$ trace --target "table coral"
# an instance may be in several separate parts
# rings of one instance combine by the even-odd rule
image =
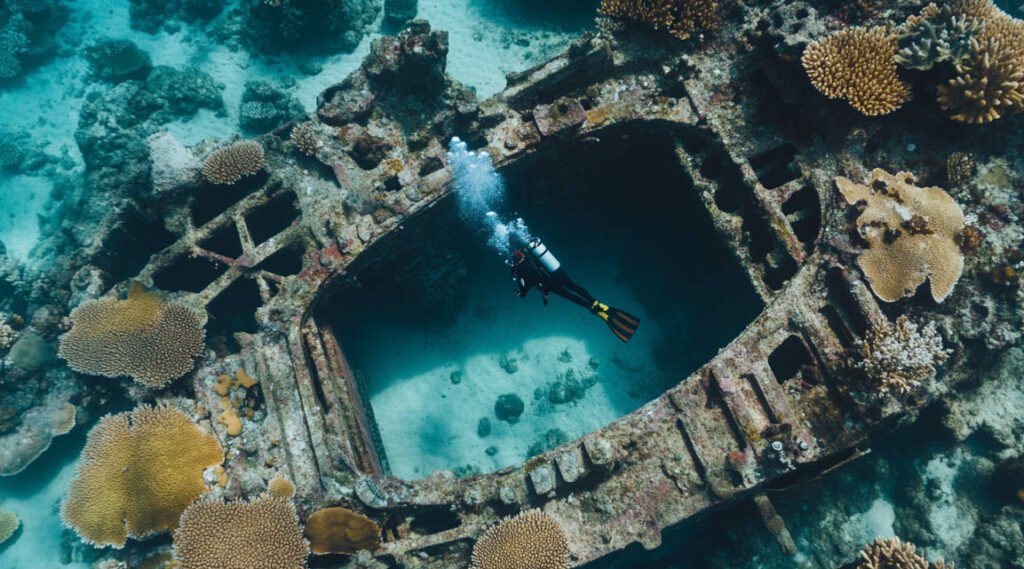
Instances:
[[[859,112],[869,116],[885,115],[896,110],[909,100],[911,95],[909,86],[898,77],[895,59],[898,46],[897,37],[892,31],[884,27],[858,28],[840,31],[808,45],[802,57],[802,64],[815,88],[831,99],[843,98]]]
[[[71,313],[72,329],[62,337],[58,353],[77,372],[108,377],[129,376],[147,387],[160,388],[190,371],[204,346],[204,331],[196,314],[186,306],[175,303],[163,303],[138,283],[134,283],[126,300],[106,298],[85,302]]]
[[[836,185],[849,204],[856,205],[860,211],[855,224],[859,235],[869,247],[857,257],[857,262],[877,297],[888,303],[913,294],[925,280],[930,280],[930,292],[936,302],[941,302],[949,295],[962,274],[964,259],[957,240],[964,227],[964,215],[955,200],[939,187],[917,188],[911,174],[901,172],[894,175],[876,167],[867,184],[858,184],[844,177],[836,177]]]
[[[124,547],[127,537],[140,538],[176,528],[181,511],[208,490],[202,472],[223,462],[223,451],[217,439],[203,430],[181,411],[170,407],[139,406],[131,412],[105,416],[90,432],[82,457],[61,508],[61,517],[83,540],[98,546]]]

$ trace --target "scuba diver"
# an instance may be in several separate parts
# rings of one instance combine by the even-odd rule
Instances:
[[[562,267],[559,262],[539,239],[535,238],[528,243],[529,255],[520,249],[515,250],[509,263],[510,270],[517,287],[516,295],[524,299],[529,290],[534,287],[541,291],[543,303],[547,307],[549,298],[552,292],[587,309],[605,321],[616,336],[624,342],[628,342],[639,327],[639,319],[629,313],[610,307],[594,298],[587,290],[573,281]]]

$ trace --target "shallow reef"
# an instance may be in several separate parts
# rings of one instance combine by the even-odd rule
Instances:
[[[5,0],[0,6],[0,240],[0,566],[87,569],[196,567],[426,569],[808,568],[1024,568],[1024,220],[1024,5],[1017,1],[577,0],[561,3],[500,0],[122,0]],[[534,290],[517,299],[508,265],[510,233],[543,237],[568,274],[597,295],[582,306]],[[453,138],[475,151],[473,168],[454,168]],[[485,191],[482,211],[467,213],[460,192]],[[641,325],[624,337],[616,311],[639,315]]]

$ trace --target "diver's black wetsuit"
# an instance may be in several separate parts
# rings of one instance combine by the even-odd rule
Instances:
[[[553,273],[548,273],[544,268],[540,266],[532,256],[526,255],[523,261],[517,264],[513,262],[509,267],[518,288],[517,295],[521,298],[525,297],[530,288],[536,286],[543,294],[544,305],[547,304],[549,295],[551,291],[589,310],[594,310],[596,299],[581,286],[574,282],[561,267]]]

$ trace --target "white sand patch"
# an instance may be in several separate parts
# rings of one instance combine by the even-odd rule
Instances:
[[[883,497],[879,497],[872,502],[871,506],[867,511],[852,515],[848,522],[843,528],[848,543],[854,544],[858,548],[863,545],[873,542],[878,537],[887,538],[896,537],[894,526],[896,518],[894,505]]]
[[[926,549],[927,557],[936,558],[954,552],[959,546],[969,539],[976,529],[978,514],[967,500],[959,500],[954,485],[964,458],[959,455],[953,456],[938,456],[930,460],[926,465],[923,477],[924,486],[930,489],[929,494],[931,500],[928,512],[928,520],[938,542],[943,546],[939,549]]]
[[[22,527],[14,542],[4,547],[0,547],[0,567],[12,569],[88,569],[89,564],[73,562],[65,565],[61,560],[63,527],[59,515],[59,505],[65,490],[74,474],[76,463],[72,462],[61,467],[50,481],[35,493],[29,494],[19,491],[13,491],[5,487],[5,482],[0,478],[0,508],[14,513],[20,518]]]
[[[4,245],[9,256],[22,262],[29,262],[31,248],[38,242],[40,234],[38,216],[44,213],[49,203],[49,196],[52,189],[52,182],[46,178],[17,175],[0,177],[0,240]]]

